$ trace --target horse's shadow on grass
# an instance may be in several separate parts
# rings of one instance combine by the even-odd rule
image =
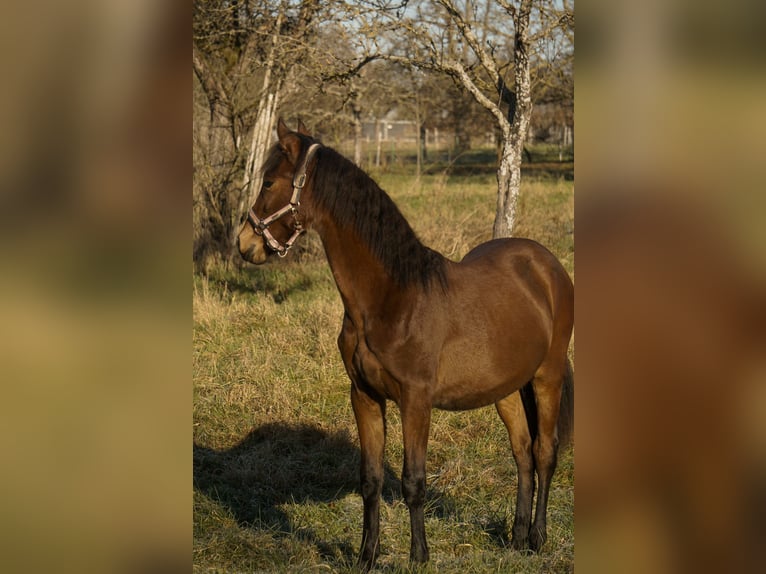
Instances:
[[[314,545],[325,562],[343,566],[355,563],[358,548],[346,542],[331,542],[321,539],[314,530],[294,524],[282,508],[287,503],[330,503],[352,493],[359,493],[360,449],[346,432],[330,432],[311,425],[292,425],[284,423],[269,423],[253,429],[244,439],[231,448],[219,450],[193,444],[193,471],[194,489],[229,510],[240,526],[266,532],[276,537],[290,537]],[[461,516],[459,502],[429,486],[427,514],[448,520]],[[387,463],[384,476],[383,499],[388,505],[402,498],[400,479]],[[498,547],[508,547],[507,526],[504,520],[496,518],[481,526]],[[360,504],[358,527],[361,536],[362,516]]]
[[[311,289],[314,283],[311,278],[304,276],[287,278],[274,272],[272,268],[267,266],[266,268],[244,268],[237,274],[223,276],[214,274],[208,275],[208,280],[212,281],[219,289],[247,296],[251,296],[257,293],[269,295],[275,303],[280,304],[287,300],[289,296],[295,293],[307,291]]]
[[[229,449],[217,450],[194,444],[193,457],[194,488],[228,509],[242,527],[271,532],[274,536],[294,537],[315,545],[324,560],[353,563],[357,549],[346,543],[331,543],[321,540],[313,530],[295,526],[281,507],[289,502],[328,503],[358,491],[360,451],[348,435],[342,432],[329,432],[310,425],[292,425],[281,423],[270,423],[252,430],[240,443]],[[398,478],[391,468],[386,466],[383,498],[390,503],[400,490]],[[359,520],[360,534],[362,517],[360,511]]]

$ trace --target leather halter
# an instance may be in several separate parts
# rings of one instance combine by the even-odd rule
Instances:
[[[314,154],[321,146],[317,143],[313,143],[308,149],[299,167],[296,171],[293,178],[293,194],[288,204],[272,214],[262,219],[257,216],[252,208],[249,211],[247,219],[256,234],[262,236],[269,247],[281,257],[285,257],[287,253],[297,239],[305,230],[298,218],[298,210],[300,206],[300,198],[302,190],[306,182],[308,165]],[[283,244],[275,239],[267,227],[288,213],[292,214],[295,221],[294,231],[289,239]]]

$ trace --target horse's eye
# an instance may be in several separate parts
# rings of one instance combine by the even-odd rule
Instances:
[[[265,188],[269,188],[272,186],[273,182],[274,181],[264,181],[263,183],[263,187]]]

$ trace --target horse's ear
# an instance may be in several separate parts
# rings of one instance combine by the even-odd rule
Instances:
[[[297,129],[298,133],[305,135],[310,137],[311,135],[304,124],[301,119],[298,119],[298,127]]]
[[[301,142],[299,137],[287,127],[283,120],[279,117],[277,128],[279,143],[282,149],[286,154],[288,159],[291,163],[295,164],[300,154],[301,148]]]
[[[281,144],[283,143],[286,137],[291,133],[289,129],[286,125],[281,117],[278,119],[277,132],[278,138]]]

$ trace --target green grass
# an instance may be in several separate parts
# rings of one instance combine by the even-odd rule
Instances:
[[[302,237],[300,252],[257,268],[212,269],[207,276],[193,276],[194,324],[193,347],[194,407],[194,572],[352,572],[362,527],[362,501],[357,492],[359,449],[348,394],[349,383],[335,343],[344,311],[316,236]],[[418,572],[570,572],[574,569],[573,449],[562,450],[549,505],[549,540],[540,555],[525,555],[508,549],[508,521],[512,521],[516,489],[515,469],[505,429],[492,407],[463,413],[433,412],[427,464],[428,492],[426,527],[432,561]],[[418,182],[402,174],[382,173],[375,178],[391,194],[425,243],[458,260],[473,246],[490,238],[495,202],[495,177],[426,175]],[[525,181],[520,199],[518,232],[543,242],[573,271],[573,184],[567,180]],[[385,488],[381,512],[381,572],[408,572],[409,522],[398,479],[402,463],[401,425],[395,404],[389,406]]]

